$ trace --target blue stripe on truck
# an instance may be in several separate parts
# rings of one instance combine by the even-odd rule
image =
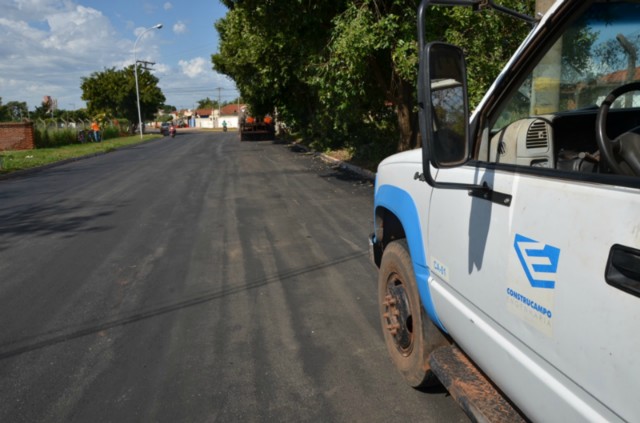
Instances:
[[[428,285],[428,278],[430,274],[426,258],[420,225],[418,211],[409,193],[394,186],[388,185],[383,185],[378,188],[375,195],[374,211],[379,207],[384,207],[394,214],[400,221],[405,231],[418,287],[422,303],[430,319],[439,327],[446,332],[437,316]]]

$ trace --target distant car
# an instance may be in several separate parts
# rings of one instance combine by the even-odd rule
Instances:
[[[163,122],[161,125],[160,130],[161,134],[167,136],[169,135],[169,129],[171,125],[171,123],[169,122]]]

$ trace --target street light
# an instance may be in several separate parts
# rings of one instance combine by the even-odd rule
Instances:
[[[139,128],[140,138],[143,138],[142,124],[140,102],[139,90],[138,79],[138,63],[136,53],[136,47],[138,42],[146,32],[155,29],[160,29],[164,26],[161,24],[157,24],[153,26],[146,29],[139,35],[134,44],[134,73],[136,89],[137,104],[137,108],[139,121]]]

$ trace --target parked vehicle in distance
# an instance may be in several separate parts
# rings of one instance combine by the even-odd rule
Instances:
[[[422,148],[387,157],[378,167],[374,198],[374,231],[370,239],[371,256],[379,268],[378,293],[380,320],[389,356],[406,381],[413,387],[431,386],[438,378],[474,421],[594,422],[640,422],[640,372],[638,324],[640,317],[640,69],[637,63],[640,0],[558,0],[538,21],[497,5],[491,0],[422,0],[418,12],[419,65],[418,98]],[[432,4],[493,9],[531,22],[535,26],[470,116],[463,50],[447,43],[426,43],[426,8]]]
[[[269,114],[260,120],[252,116],[247,117],[240,122],[240,141],[254,141],[275,140],[275,126],[273,120]]]
[[[170,135],[169,133],[171,125],[171,122],[162,122],[161,124],[160,131],[162,135],[166,136]]]

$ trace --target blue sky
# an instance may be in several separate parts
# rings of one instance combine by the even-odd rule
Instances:
[[[30,110],[40,105],[45,94],[55,98],[60,109],[77,109],[85,106],[81,98],[81,78],[110,67],[122,68],[134,63],[133,47],[138,35],[147,28],[162,22],[163,29],[147,31],[137,44],[137,59],[155,62],[154,73],[160,80],[159,85],[166,97],[166,103],[180,108],[191,108],[201,99],[208,97],[214,99],[231,100],[238,95],[232,80],[213,71],[210,56],[218,50],[219,39],[213,23],[226,15],[227,8],[216,0],[0,0],[1,10],[0,21],[0,96],[4,104],[10,101],[26,101]]]

